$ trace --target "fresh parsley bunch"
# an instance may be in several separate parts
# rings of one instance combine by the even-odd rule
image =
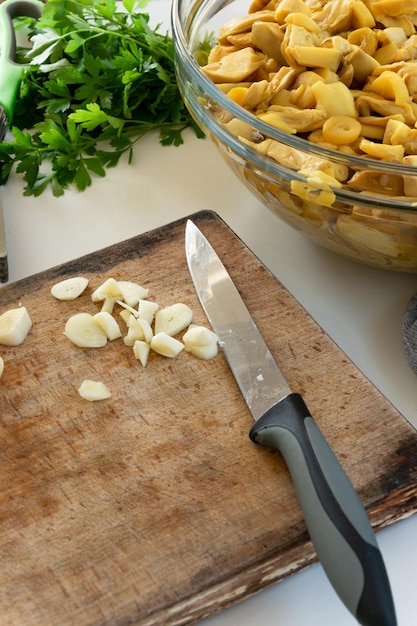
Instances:
[[[126,152],[131,163],[133,145],[149,131],[158,131],[161,145],[180,145],[183,141],[183,131],[190,126],[200,138],[204,135],[188,113],[177,86],[174,67],[174,48],[172,38],[149,25],[149,15],[142,11],[148,0],[123,0],[123,7],[117,10],[116,0],[46,0],[40,21],[26,20],[32,46],[25,60],[29,65],[22,81],[13,119],[13,140],[0,142],[0,184],[5,184],[14,165],[25,181],[24,194],[37,196],[50,185],[55,196],[60,196],[72,183],[80,192],[91,184],[93,175],[104,176],[106,168],[115,166]]]

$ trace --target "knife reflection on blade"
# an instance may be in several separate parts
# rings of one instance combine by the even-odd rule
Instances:
[[[211,245],[191,220],[187,220],[185,240],[187,262],[195,288],[208,319],[219,339],[219,343],[255,421],[250,433],[252,441],[280,451],[289,469],[305,519],[306,525],[320,561],[330,581],[341,600],[362,626],[396,626],[395,608],[385,566],[367,515],[351,483],[323,436],[300,395],[292,392],[262,337],[230,276]]]

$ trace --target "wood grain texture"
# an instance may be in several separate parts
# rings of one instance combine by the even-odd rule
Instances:
[[[66,319],[75,311],[97,312],[90,292],[108,277],[137,281],[150,289],[150,298],[165,306],[181,300],[195,311],[195,323],[206,323],[189,276],[184,253],[185,219],[3,288],[0,292],[0,312],[23,303],[33,319],[33,327],[23,346],[0,349],[6,365],[0,384],[0,602],[1,626],[120,626],[130,624],[145,626],[192,624],[316,561],[286,467],[279,454],[252,444],[247,435],[253,422],[222,355],[205,363],[183,352],[173,361],[153,354],[144,370],[119,339],[98,350],[77,349],[62,335]],[[204,212],[192,216],[221,256],[293,390],[300,392],[361,497],[376,530],[415,512],[417,507],[417,443],[415,431],[357,369],[288,292],[214,213]],[[57,302],[49,293],[56,280],[79,274],[90,278],[89,290],[75,302]],[[113,393],[111,400],[90,404],[79,397],[77,389],[83,378],[102,379]]]

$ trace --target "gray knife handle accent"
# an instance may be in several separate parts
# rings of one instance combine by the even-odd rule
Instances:
[[[268,410],[253,426],[250,433],[252,441],[280,451],[289,469],[305,519],[308,531],[322,566],[335,590],[347,608],[363,626],[396,626],[397,622],[391,590],[385,566],[367,515],[352,485],[309,412],[301,396],[297,394],[289,394]]]

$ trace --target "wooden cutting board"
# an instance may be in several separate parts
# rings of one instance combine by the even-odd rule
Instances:
[[[0,612],[2,625],[83,626],[135,624],[145,626],[192,624],[316,561],[287,470],[279,454],[249,442],[251,417],[222,355],[203,362],[183,351],[174,361],[154,354],[144,369],[120,339],[94,351],[74,347],[62,333],[68,316],[78,311],[97,312],[89,294],[108,277],[135,281],[149,288],[151,298],[163,306],[182,300],[195,311],[195,323],[206,323],[188,273],[184,251],[185,219],[3,288],[0,292],[0,311],[25,304],[34,324],[23,345],[14,348],[0,347],[6,366],[0,385]],[[292,388],[302,394],[358,492],[377,530],[415,512],[417,505],[417,439],[414,429],[368,381],[275,278],[214,213],[204,212],[191,216],[220,254]],[[61,278],[82,274],[90,279],[89,290],[74,302],[57,302],[50,294],[50,287]],[[103,380],[113,393],[110,400],[89,404],[76,392],[83,378]]]

